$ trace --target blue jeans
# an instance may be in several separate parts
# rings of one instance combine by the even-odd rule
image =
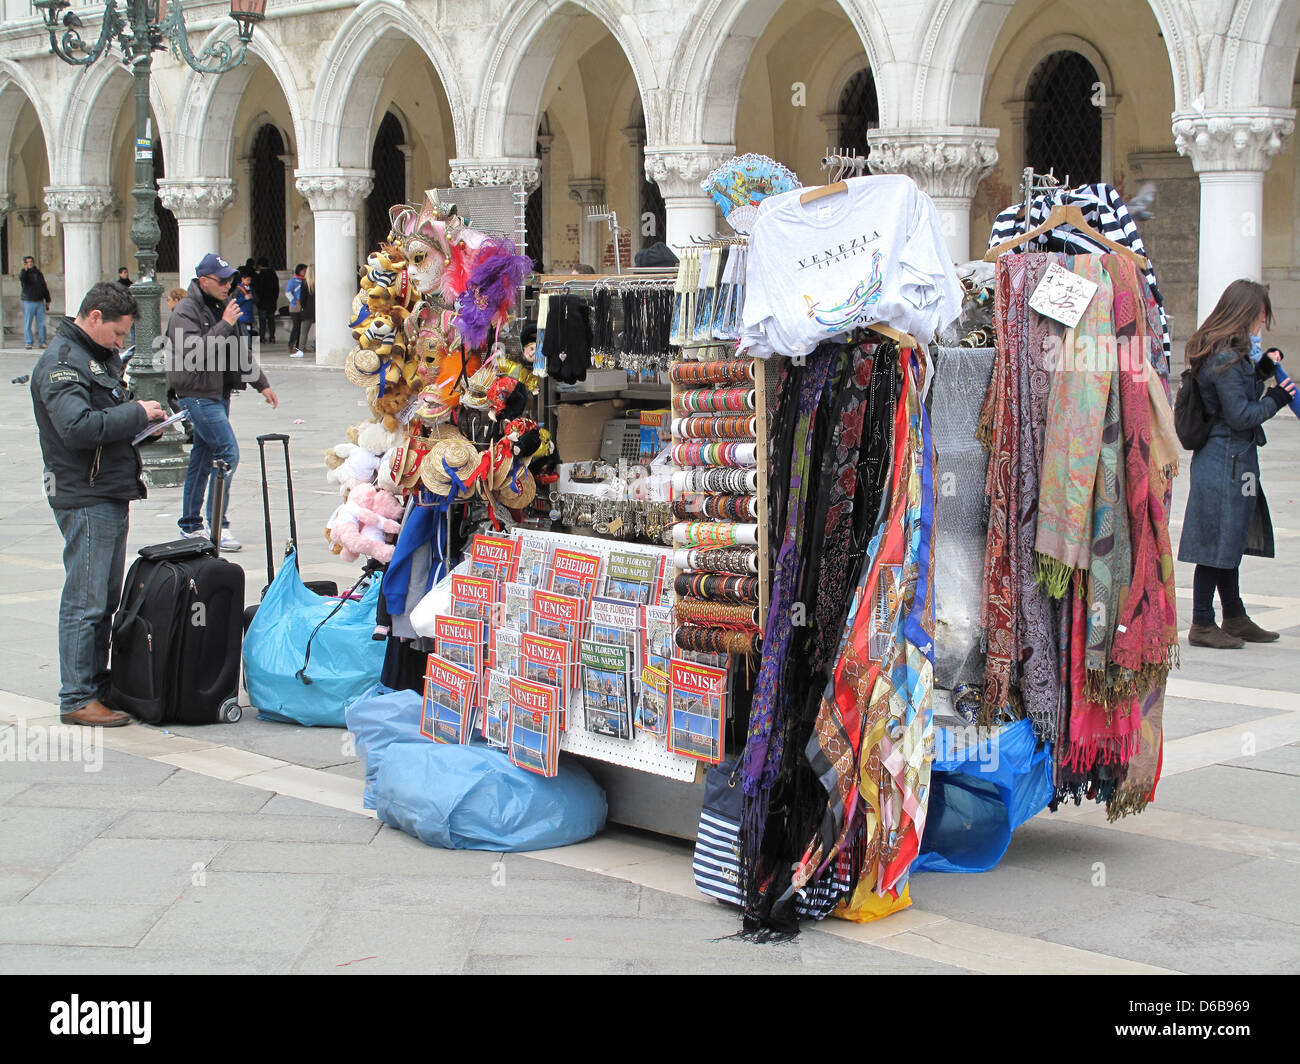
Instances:
[[[39,344],[44,347],[47,343],[46,324],[46,309],[43,301],[22,301],[24,324],[25,343],[29,346],[37,342],[36,335],[39,335]]]
[[[200,511],[207,495],[206,517],[209,529],[229,528],[226,512],[229,501],[229,489],[218,524],[213,518],[210,486],[215,461],[229,462],[231,479],[238,464],[239,452],[237,441],[229,420],[229,398],[222,400],[188,397],[180,397],[177,402],[188,411],[194,432],[191,453],[183,490],[182,515],[178,522],[181,532],[194,532],[204,527]]]
[[[72,713],[107,694],[109,650],[112,619],[121,599],[128,525],[128,502],[103,502],[83,508],[54,510],[55,520],[65,540],[64,554],[65,582],[60,603],[58,633],[61,687],[59,695],[60,713]]]

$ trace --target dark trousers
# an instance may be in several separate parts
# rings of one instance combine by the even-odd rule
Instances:
[[[263,342],[276,343],[276,321],[275,306],[268,308],[259,307],[258,312],[259,339]]]
[[[1198,565],[1194,568],[1193,607],[1192,623],[1198,625],[1210,625],[1215,623],[1214,596],[1217,589],[1225,620],[1247,615],[1239,590],[1239,566],[1229,569]]]
[[[294,312],[291,314],[292,322],[292,327],[288,344],[291,350],[300,350],[300,339],[305,341],[305,336],[303,333],[304,315],[300,312]]]

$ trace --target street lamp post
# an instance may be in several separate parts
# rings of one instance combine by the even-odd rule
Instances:
[[[133,75],[135,110],[135,184],[131,192],[136,204],[130,236],[137,249],[137,282],[131,287],[141,309],[135,326],[136,354],[132,359],[131,374],[137,396],[167,405],[165,372],[155,360],[155,341],[160,332],[159,305],[162,289],[156,278],[157,245],[161,235],[154,208],[156,189],[153,171],[153,141],[150,118],[149,90],[153,52],[167,47],[200,73],[223,74],[243,62],[255,25],[263,19],[267,0],[231,0],[230,15],[238,23],[238,52],[225,41],[212,43],[196,56],[190,48],[180,0],[172,0],[166,18],[161,17],[161,0],[108,0],[98,40],[92,47],[85,44],[79,32],[84,25],[67,0],[36,0],[35,5],[43,14],[50,37],[51,52],[70,65],[89,66],[117,44],[123,63]],[[160,440],[142,452],[149,481],[159,487],[175,487],[183,481],[187,461],[182,450],[183,433],[174,427]],[[69,299],[79,299],[81,294],[69,293]]]

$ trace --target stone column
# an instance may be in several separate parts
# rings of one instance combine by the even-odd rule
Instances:
[[[538,134],[537,141],[539,155],[537,185],[540,189],[542,222],[542,233],[541,252],[543,261],[536,264],[538,272],[545,272],[550,269],[551,253],[550,152],[554,136],[548,133]]]
[[[45,189],[45,202],[63,224],[64,248],[64,314],[74,315],[87,291],[96,283],[105,279],[102,274],[102,230],[104,219],[112,206],[114,198],[112,189],[102,186],[50,186]]]
[[[1004,105],[1008,113],[1010,122],[1009,137],[1009,153],[1004,162],[1009,165],[1013,178],[1013,188],[1018,187],[1020,176],[1027,163],[1027,115],[1032,104],[1030,100],[1005,100]]]
[[[1197,323],[1203,322],[1228,284],[1238,278],[1262,279],[1263,178],[1273,156],[1279,153],[1294,129],[1295,111],[1277,108],[1260,108],[1247,111],[1191,113],[1174,113],[1172,126],[1177,150],[1190,158],[1201,182],[1197,308]]]
[[[1294,280],[1300,280],[1300,147],[1292,151],[1293,161],[1293,204],[1292,227],[1292,256],[1289,276]],[[1293,95],[1292,104],[1294,108],[1300,109],[1300,83],[1293,85]]]
[[[604,272],[603,252],[607,230],[604,222],[587,221],[589,208],[606,203],[604,179],[597,177],[572,178],[568,181],[569,197],[578,204],[579,261],[591,265],[598,273]]]
[[[931,196],[938,211],[943,234],[953,261],[960,263],[970,260],[970,208],[976,185],[995,166],[997,159],[996,145],[999,129],[979,127],[946,127],[929,129],[882,129],[870,131],[868,136],[871,147],[870,166],[873,173],[901,173],[913,178],[922,191]]]
[[[234,180],[223,178],[163,178],[158,181],[158,193],[163,207],[171,211],[177,220],[179,243],[178,268],[181,287],[187,287],[200,260],[209,252],[221,252],[220,239],[221,219],[226,209],[236,201],[236,189]]]
[[[19,258],[29,255],[36,259],[38,265],[44,270],[45,266],[40,260],[41,253],[40,244],[42,217],[42,210],[38,207],[22,208],[14,213],[23,228],[23,233]]]
[[[297,160],[296,153],[287,153],[277,156],[284,167],[284,237],[285,259],[284,268],[280,269],[273,261],[272,265],[284,278],[280,285],[283,293],[283,284],[287,282],[287,277],[292,275],[295,262],[294,250],[295,206],[296,191],[294,176]]]
[[[629,195],[625,207],[620,210],[620,224],[630,235],[628,265],[646,241],[642,233],[641,204],[641,189],[644,179],[644,154],[646,133],[643,125],[624,127],[621,131],[627,139],[629,147]],[[622,209],[627,211],[626,219],[622,219]]]
[[[0,193],[0,224],[2,224],[6,215],[14,209],[15,197],[11,192]],[[4,305],[3,274],[0,274],[0,348],[3,348],[4,326]],[[11,261],[11,266],[15,274],[21,269],[21,257],[15,261]],[[11,255],[11,260],[15,258]]]
[[[359,225],[358,212],[373,187],[373,171],[353,169],[300,170],[295,171],[297,189],[309,202],[314,218],[316,302],[316,363],[324,365],[341,365],[354,344],[349,324],[351,304],[357,290],[356,256]]]
[[[708,236],[718,231],[720,223],[717,210],[710,195],[701,188],[700,182],[714,169],[736,154],[733,145],[697,145],[681,147],[658,146],[645,148],[645,169],[647,177],[659,186],[665,202],[667,220],[664,241],[675,250],[690,245],[692,236]]]

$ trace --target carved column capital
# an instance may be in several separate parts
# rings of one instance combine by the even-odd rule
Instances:
[[[295,188],[308,202],[313,211],[357,211],[373,188],[373,173],[369,170],[332,169],[328,170],[295,170]]]
[[[867,133],[871,149],[869,163],[872,173],[901,173],[912,178],[922,190],[935,199],[970,199],[980,179],[993,170],[998,158],[996,144],[999,131],[993,128],[975,127],[948,127],[929,129],[877,129]]]
[[[452,187],[523,185],[526,192],[536,188],[540,182],[541,170],[540,159],[529,157],[506,157],[481,159],[451,159],[450,164]]]
[[[227,208],[236,201],[236,184],[232,179],[198,178],[163,178],[158,181],[158,194],[163,207],[170,211],[179,220],[218,220]]]
[[[87,186],[51,186],[46,188],[44,194],[46,205],[65,224],[101,224],[114,206],[115,196],[110,187],[85,185]]]
[[[698,199],[709,197],[701,184],[711,171],[736,154],[734,145],[695,145],[682,147],[645,147],[645,176],[657,184],[665,200],[689,198]]]
[[[1194,112],[1174,113],[1172,126],[1176,148],[1179,153],[1190,158],[1197,172],[1266,171],[1273,156],[1280,154],[1295,128],[1295,111],[1278,108],[1260,108],[1240,111]]]

